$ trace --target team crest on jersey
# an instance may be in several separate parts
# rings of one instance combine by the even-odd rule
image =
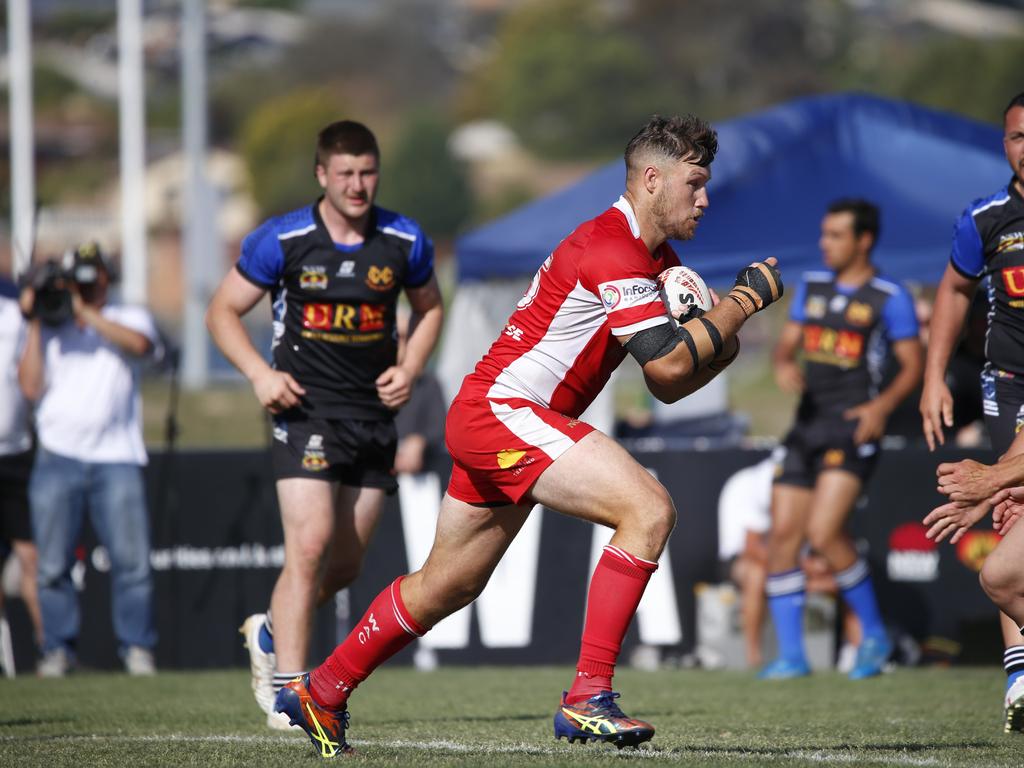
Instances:
[[[856,301],[850,303],[846,313],[846,319],[851,325],[866,326],[870,325],[873,319],[873,309],[869,304]]]
[[[328,465],[323,448],[323,436],[318,434],[312,434],[308,440],[304,452],[302,460],[302,465],[303,469],[313,472],[318,472],[326,469]]]
[[[819,319],[824,318],[827,310],[827,304],[824,296],[814,295],[807,298],[805,305],[805,315],[810,318],[815,319]]]
[[[366,280],[366,284],[373,290],[383,291],[391,289],[395,282],[394,271],[389,267],[382,267],[370,266]]]
[[[328,280],[325,266],[306,266],[300,275],[299,280],[300,287],[304,290],[323,290],[327,288]]]

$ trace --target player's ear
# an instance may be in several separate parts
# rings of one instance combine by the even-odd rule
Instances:
[[[644,168],[643,177],[644,187],[648,193],[653,194],[656,190],[661,178],[661,173],[659,168],[654,165],[648,165]]]

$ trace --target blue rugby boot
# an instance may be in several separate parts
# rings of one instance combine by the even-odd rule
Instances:
[[[881,675],[893,649],[891,641],[884,634],[879,636],[865,637],[858,648],[856,661],[848,676],[852,681]]]
[[[309,691],[309,677],[308,673],[290,682],[280,689],[274,702],[274,711],[282,713],[288,717],[290,725],[300,727],[309,736],[314,748],[323,759],[332,758],[340,754],[350,754],[354,751],[345,739],[345,732],[349,723],[349,714],[346,707],[340,710],[330,710],[320,706],[312,698]]]
[[[791,679],[809,676],[812,672],[805,658],[789,659],[780,657],[766,665],[758,674],[758,680],[778,680]]]
[[[563,691],[562,702],[554,717],[554,734],[556,739],[566,738],[570,743],[579,742],[600,741],[612,743],[619,749],[625,746],[636,746],[651,739],[656,731],[649,723],[626,716],[614,701],[621,695],[615,692],[604,691],[586,700],[568,705],[565,700],[567,694]]]

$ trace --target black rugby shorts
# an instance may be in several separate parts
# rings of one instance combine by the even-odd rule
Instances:
[[[29,451],[23,453],[0,456],[0,541],[32,541],[32,536],[29,506],[27,490],[35,452]]]
[[[880,448],[877,442],[855,445],[852,438],[858,421],[842,419],[841,415],[804,421],[797,421],[780,446],[774,483],[813,488],[820,472],[828,470],[843,470],[856,475],[864,485],[871,476],[878,459]]]
[[[299,477],[339,482],[352,487],[380,488],[391,494],[397,490],[398,484],[392,472],[397,444],[397,435],[394,420],[324,419],[300,417],[273,419],[272,462],[275,479]]]

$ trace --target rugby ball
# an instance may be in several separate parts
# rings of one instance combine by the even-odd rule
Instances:
[[[713,302],[711,291],[700,276],[693,270],[684,266],[674,266],[663,271],[658,277],[660,297],[669,315],[679,323],[693,317],[698,317],[712,308]]]

